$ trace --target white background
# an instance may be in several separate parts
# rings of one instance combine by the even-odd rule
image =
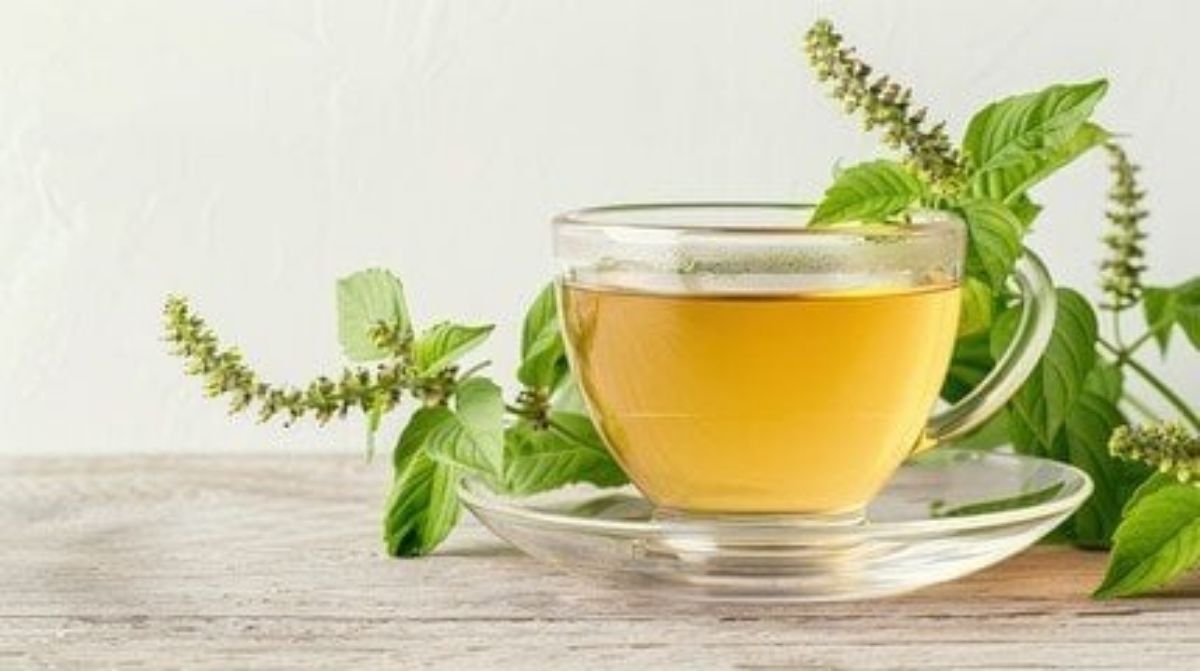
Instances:
[[[519,312],[551,270],[547,218],[558,209],[599,202],[697,198],[806,199],[818,194],[835,162],[871,157],[876,147],[816,89],[797,47],[799,34],[819,14],[829,14],[869,60],[906,81],[960,132],[970,111],[997,96],[1060,81],[1108,75],[1114,84],[1099,116],[1108,127],[1127,133],[1150,190],[1152,281],[1173,282],[1198,272],[1200,232],[1200,68],[1194,47],[1200,4],[1192,2],[1023,1],[838,2],[714,0],[445,0],[336,3],[232,0],[109,2],[6,0],[0,11],[0,452],[188,451],[226,449],[360,449],[360,427],[266,429],[245,418],[231,421],[166,354],[158,338],[161,298],[182,291],[267,374],[296,381],[338,364],[332,287],[336,276],[376,263],[402,273],[417,317],[500,322],[487,354],[507,381],[514,356]],[[1104,160],[1097,154],[1039,191],[1048,206],[1033,240],[1060,280],[1093,294],[1106,184]],[[1194,402],[1200,394],[1200,360],[1182,347],[1165,374]]]

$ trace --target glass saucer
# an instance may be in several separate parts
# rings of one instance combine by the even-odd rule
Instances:
[[[1055,528],[1086,500],[1093,488],[1089,476],[1074,467],[1048,460],[1014,454],[942,448],[905,463],[860,520],[829,522],[802,516],[698,516],[656,515],[653,507],[634,488],[609,489],[575,486],[527,498],[496,494],[484,481],[467,477],[459,488],[463,502],[492,531],[526,553],[567,570],[593,574],[625,588],[688,599],[731,601],[784,602],[858,599],[894,595],[967,575],[1021,551]]]

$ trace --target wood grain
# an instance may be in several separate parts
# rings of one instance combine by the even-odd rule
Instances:
[[[1101,603],[1086,598],[1103,570],[1104,556],[1059,548],[1039,548],[967,579],[897,599],[864,603],[760,607],[662,602],[554,572],[508,548],[473,522],[464,524],[436,557],[406,561],[387,559],[380,551],[378,514],[388,475],[386,463],[367,465],[354,456],[146,457],[0,460],[0,668],[466,668],[900,668],[927,669],[1025,668],[1200,668],[1200,582],[1192,581],[1164,597]]]

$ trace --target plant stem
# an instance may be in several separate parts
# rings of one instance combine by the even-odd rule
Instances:
[[[528,408],[506,403],[504,406],[505,411],[516,417],[524,419],[533,419],[537,415]]]
[[[1200,431],[1200,418],[1190,406],[1159,378],[1141,364],[1119,348],[1101,338],[1098,342],[1116,356],[1118,365],[1127,365],[1149,384],[1189,422],[1194,430]]]
[[[1125,355],[1128,356],[1132,354],[1153,337],[1153,331],[1147,331],[1127,346],[1124,347]]]
[[[1186,418],[1195,430],[1200,431],[1200,417],[1190,408],[1188,404],[1155,375],[1137,361],[1131,358],[1126,358],[1125,362],[1147,382],[1152,386],[1173,406]]]
[[[1121,352],[1128,353],[1122,338],[1120,326],[1120,310],[1114,309],[1111,311],[1112,319],[1112,325],[1114,341]]]
[[[491,360],[484,360],[467,369],[466,371],[461,372],[458,376],[457,381],[461,382],[469,378],[475,374],[491,365]]]

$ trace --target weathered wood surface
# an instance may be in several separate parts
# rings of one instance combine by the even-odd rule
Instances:
[[[412,561],[389,560],[380,554],[378,515],[387,475],[386,464],[365,465],[356,457],[189,457],[10,459],[0,461],[0,669],[47,668],[610,668],[872,668],[957,669],[1059,666],[1074,668],[1200,669],[1200,582],[1192,581],[1165,598],[1096,603],[1085,597],[1102,572],[1104,556],[1042,547],[976,576],[897,599],[865,603],[763,607],[670,603],[603,589],[586,580],[553,572],[508,548],[474,523],[465,524],[436,557]]]

